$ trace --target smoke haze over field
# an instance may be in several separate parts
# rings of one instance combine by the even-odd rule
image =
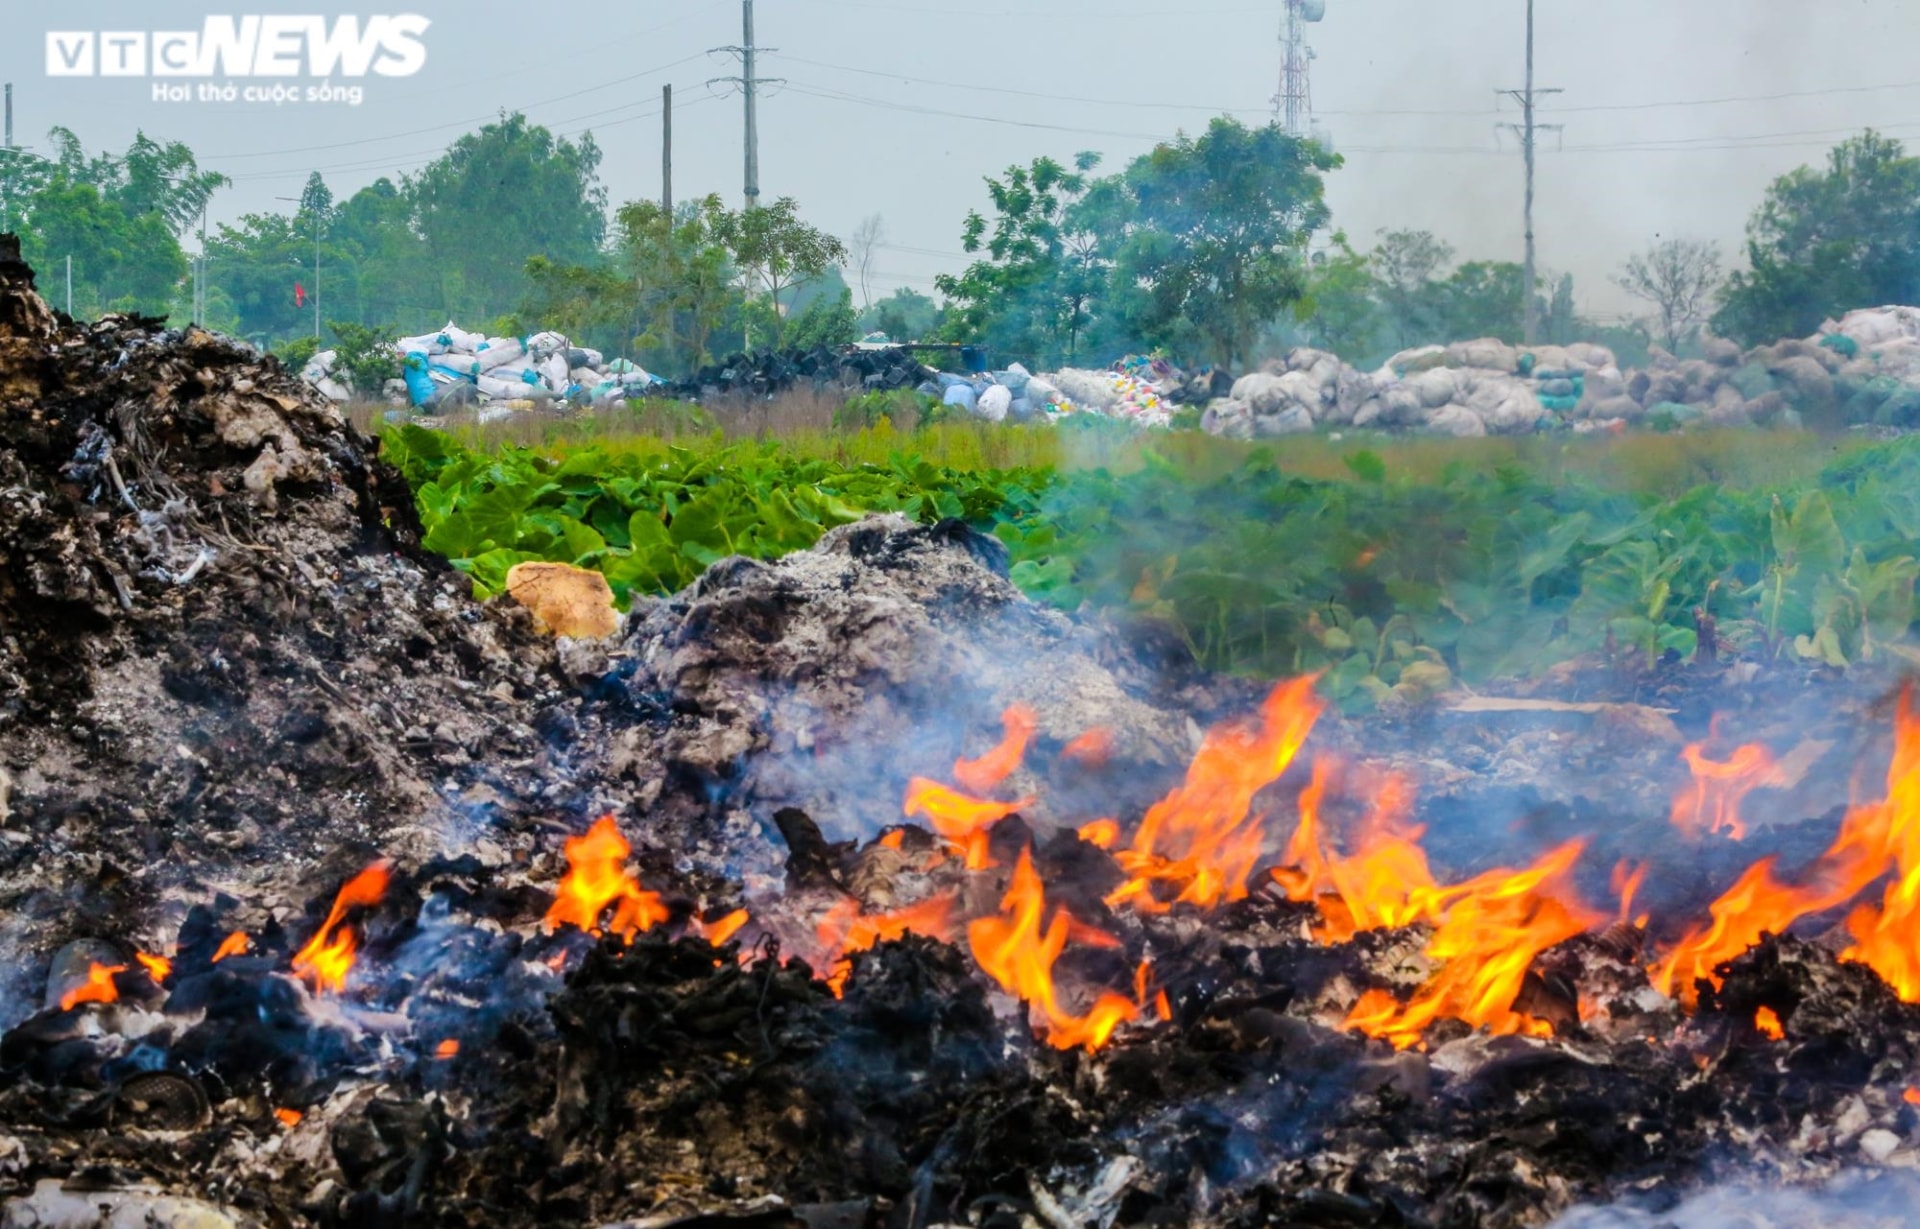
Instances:
[[[675,85],[675,196],[718,191],[737,204],[741,186],[741,102],[707,80],[739,72],[734,59],[707,50],[741,40],[736,0],[643,0],[615,5],[556,0],[535,7],[484,0],[344,8],[332,0],[209,8],[209,0],[103,3],[22,11],[0,51],[0,78],[15,82],[15,139],[44,153],[50,126],[70,126],[91,151],[124,149],[136,130],[184,142],[236,184],[213,198],[212,221],[278,208],[318,168],[339,198],[380,176],[416,169],[504,107],[566,134],[591,130],[607,155],[601,172],[613,202],[659,195],[659,86]],[[763,196],[795,195],[812,221],[844,237],[875,211],[887,221],[875,295],[963,266],[958,230],[967,208],[984,204],[981,176],[1039,155],[1101,150],[1111,170],[1183,126],[1193,131],[1224,109],[1254,123],[1269,117],[1279,64],[1277,0],[972,0],[964,5],[876,0],[760,0],[761,74],[778,79],[761,106]],[[1539,0],[1537,85],[1567,91],[1548,100],[1540,120],[1567,127],[1543,138],[1537,230],[1543,267],[1576,274],[1581,308],[1607,317],[1633,307],[1607,279],[1627,254],[1659,235],[1717,239],[1735,257],[1746,219],[1770,180],[1868,125],[1900,138],[1920,137],[1920,77],[1908,52],[1920,35],[1920,8],[1905,0],[1851,0],[1823,5],[1772,0]],[[1330,0],[1326,21],[1313,27],[1315,109],[1348,164],[1329,181],[1335,222],[1364,248],[1382,227],[1432,229],[1468,258],[1519,259],[1521,161],[1510,133],[1517,109],[1495,91],[1521,85],[1524,0]],[[367,77],[363,105],[156,102],[150,78],[46,76],[47,31],[194,29],[208,15],[279,12],[369,16],[406,10],[430,17],[425,68],[412,78]]]

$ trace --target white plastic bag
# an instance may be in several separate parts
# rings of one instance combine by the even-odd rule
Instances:
[[[527,353],[523,342],[513,338],[490,338],[476,354],[483,372],[490,372],[500,367],[524,362]]]

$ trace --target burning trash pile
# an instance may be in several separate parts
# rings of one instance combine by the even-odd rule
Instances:
[[[460,580],[415,551],[406,497],[324,398],[241,346],[127,317],[75,325],[46,311],[11,245],[0,241],[0,1224],[283,1225],[1541,1225],[1582,1201],[1627,1200],[1652,1216],[1721,1179],[1819,1185],[1843,1172],[1919,1163],[1920,720],[1911,705],[1783,681],[1749,708],[1852,744],[1824,777],[1759,741],[1601,753],[1563,731],[1456,735],[1404,721],[1344,722],[1307,677],[1261,687],[1202,675],[1173,646],[1033,605],[1006,580],[1004,550],[963,527],[870,518],[772,564],[726,558],[679,595],[639,601],[615,637],[554,641],[509,603],[473,604]],[[1575,806],[1511,784],[1556,747],[1595,785],[1594,803]],[[1732,693],[1717,673],[1668,694],[1693,713]],[[1439,763],[1500,763],[1462,781]]]

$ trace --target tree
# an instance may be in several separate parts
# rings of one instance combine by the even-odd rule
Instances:
[[[883,217],[877,213],[864,218],[856,229],[849,244],[849,251],[860,289],[863,311],[872,308],[871,281],[877,249],[883,244],[885,234]]]
[[[158,143],[140,130],[124,155],[102,154],[88,157],[78,137],[68,128],[55,126],[48,134],[56,156],[51,160],[58,173],[72,183],[90,185],[133,217],[156,214],[175,237],[184,234],[217,188],[231,186],[229,178],[216,172],[201,170],[190,148],[181,142]]]
[[[1748,224],[1747,268],[1730,277],[1712,325],[1717,333],[1748,345],[1812,333],[1827,318],[1857,307],[1920,301],[1920,159],[1908,156],[1900,142],[1869,131],[1832,149],[1824,173],[1805,166],[1776,179]]]
[[[596,177],[601,154],[590,133],[573,143],[514,113],[456,140],[447,152],[405,182],[414,209],[414,224],[429,253],[442,299],[456,318],[489,319],[518,305],[527,294],[526,262],[536,254],[563,263],[588,264],[597,258],[606,235],[606,193]]]
[[[1395,348],[1402,349],[1434,339],[1444,305],[1439,287],[1442,273],[1452,265],[1455,250],[1428,231],[1382,230],[1368,260],[1377,282],[1376,292],[1383,310],[1384,324]]]
[[[1332,250],[1316,255],[1312,261],[1304,305],[1306,325],[1315,343],[1354,363],[1370,355],[1381,326],[1382,311],[1375,297],[1379,289],[1369,257],[1353,250],[1345,233],[1337,232],[1332,236]]]
[[[312,333],[312,312],[295,304],[294,283],[310,278],[313,254],[312,228],[293,214],[245,214],[237,224],[221,223],[206,245],[211,276],[231,303],[240,336],[265,346],[303,331]]]
[[[671,214],[654,201],[635,201],[621,207],[616,216],[616,247],[635,294],[641,332],[635,339],[636,346],[657,355],[664,365],[692,369],[709,360],[708,342],[740,295],[733,287],[734,273],[725,239],[733,230],[733,217],[716,194],[683,203]]]
[[[1426,338],[1429,343],[1490,337],[1518,344],[1524,337],[1524,271],[1519,263],[1474,261],[1462,264],[1437,287],[1439,312],[1436,331]]]
[[[1107,267],[1085,203],[1098,155],[1082,152],[1071,169],[1051,158],[1036,158],[1027,167],[1010,166],[1002,177],[985,180],[995,215],[991,222],[977,210],[970,210],[962,230],[962,250],[978,257],[959,275],[940,274],[934,283],[950,304],[942,330],[950,339],[984,344],[997,354],[1046,365],[1077,360],[1081,338],[1095,317],[1097,301],[1106,285]]]
[[[1218,362],[1229,365],[1245,357],[1259,329],[1302,301],[1307,291],[1305,244],[1329,219],[1321,176],[1341,162],[1314,142],[1293,138],[1273,124],[1252,130],[1231,117],[1220,117],[1198,139],[1183,135],[1135,160],[1123,175],[1130,206],[1115,259],[1114,284],[1127,290],[1125,311],[1148,342],[1175,346],[1196,345]]]
[[[1629,257],[1614,281],[1628,294],[1654,305],[1657,333],[1670,353],[1695,334],[1708,315],[1714,294],[1722,280],[1718,244],[1699,240],[1667,239]]]
[[[796,316],[788,327],[787,342],[792,346],[802,348],[843,346],[858,340],[857,325],[850,288],[842,288],[837,296],[817,298]]]
[[[908,287],[900,287],[892,294],[880,300],[860,317],[859,326],[864,331],[878,331],[894,341],[914,341],[933,336],[941,321],[941,313],[933,299]]]
[[[721,235],[741,271],[764,288],[777,314],[785,309],[780,297],[798,282],[821,274],[830,266],[843,264],[848,256],[844,243],[799,219],[797,200],[783,196],[770,206],[758,206],[721,216]],[[776,313],[774,341],[777,346],[784,325]]]
[[[23,201],[22,244],[25,259],[40,270],[48,297],[64,309],[66,261],[72,260],[74,294],[71,307],[76,316],[90,317],[113,310],[160,314],[167,312],[175,288],[188,272],[187,260],[160,212],[133,214],[92,184],[72,181],[63,170],[56,170],[49,182]]]

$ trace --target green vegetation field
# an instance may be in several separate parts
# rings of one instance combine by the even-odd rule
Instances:
[[[1810,659],[1838,668],[1873,657],[1910,632],[1920,530],[1920,440],[1882,444],[1758,432],[1602,439],[1420,440],[1363,448],[1317,436],[1265,449],[1188,433],[1136,434],[1100,422],[1062,429],[991,428],[965,423],[896,434],[884,423],[864,431],[804,433],[781,440],[566,434],[522,445],[403,427],[385,436],[385,453],[413,483],[429,546],[470,574],[480,595],[497,593],[515,561],[557,559],[604,572],[620,600],[678,589],[728,553],[774,558],[868,512],[897,511],[926,522],[958,516],[1008,545],[1015,581],[1031,596],[1070,610],[1085,604],[1169,623],[1209,667],[1267,674],[1325,667],[1330,690],[1350,708],[1365,708],[1396,692],[1412,699],[1449,683],[1527,674],[1609,645],[1624,662],[1694,656],[1703,611],[1726,648]]]

